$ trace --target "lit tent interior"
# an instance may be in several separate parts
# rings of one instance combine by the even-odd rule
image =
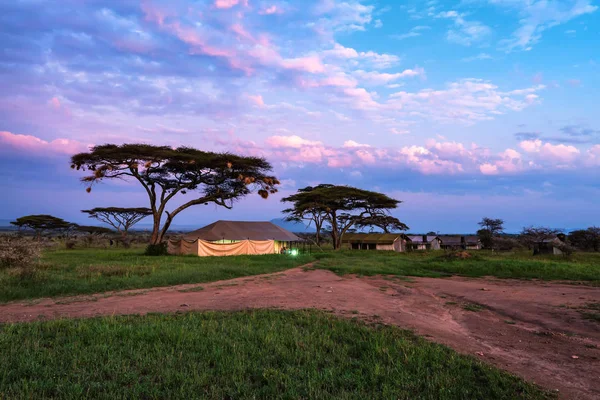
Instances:
[[[304,241],[294,234],[270,222],[226,221],[220,220],[197,230],[186,234],[181,237],[169,239],[168,250],[170,254],[192,254],[200,256],[223,256],[244,255],[279,254],[283,248],[291,248],[294,244]]]

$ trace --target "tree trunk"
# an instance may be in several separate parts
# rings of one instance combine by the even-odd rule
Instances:
[[[161,215],[157,213],[153,213],[153,229],[151,237],[150,244],[155,245],[160,244],[162,240],[162,235],[160,235],[160,227]]]

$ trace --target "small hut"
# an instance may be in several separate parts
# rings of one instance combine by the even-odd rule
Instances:
[[[348,249],[357,250],[368,250],[389,251],[402,252],[407,251],[407,246],[410,241],[406,235],[401,233],[345,233],[342,238],[342,246]]]
[[[533,247],[534,255],[543,254],[547,254],[562,255],[563,251],[560,248],[563,243],[559,238],[550,239],[540,240],[534,243]]]

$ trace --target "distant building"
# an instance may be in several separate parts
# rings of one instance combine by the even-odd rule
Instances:
[[[442,243],[441,239],[437,236],[419,235],[412,235],[408,236],[409,242],[408,241],[409,250],[440,250]]]
[[[482,247],[481,242],[477,236],[439,236],[441,242],[441,248],[447,250],[480,250]]]
[[[534,251],[534,255],[541,254],[547,254],[562,255],[563,251],[559,248],[563,243],[558,237],[553,239],[548,239],[539,241],[534,243],[533,247]]]
[[[410,244],[410,241],[406,235],[401,233],[396,234],[396,233],[389,234],[383,233],[345,233],[342,238],[342,245],[344,248],[356,250],[371,250],[388,251],[403,252],[407,251]]]

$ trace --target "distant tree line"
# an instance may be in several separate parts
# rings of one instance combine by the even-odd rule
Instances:
[[[501,219],[494,219],[485,217],[478,223],[482,229],[476,231],[484,249],[499,250],[509,250],[520,247],[531,249],[540,244],[550,242],[558,239],[556,246],[566,253],[570,253],[575,249],[583,251],[600,251],[600,228],[595,226],[585,229],[572,231],[565,235],[564,230],[540,226],[536,227],[534,226],[524,227],[520,233],[516,235],[508,235],[504,233],[504,221]]]

